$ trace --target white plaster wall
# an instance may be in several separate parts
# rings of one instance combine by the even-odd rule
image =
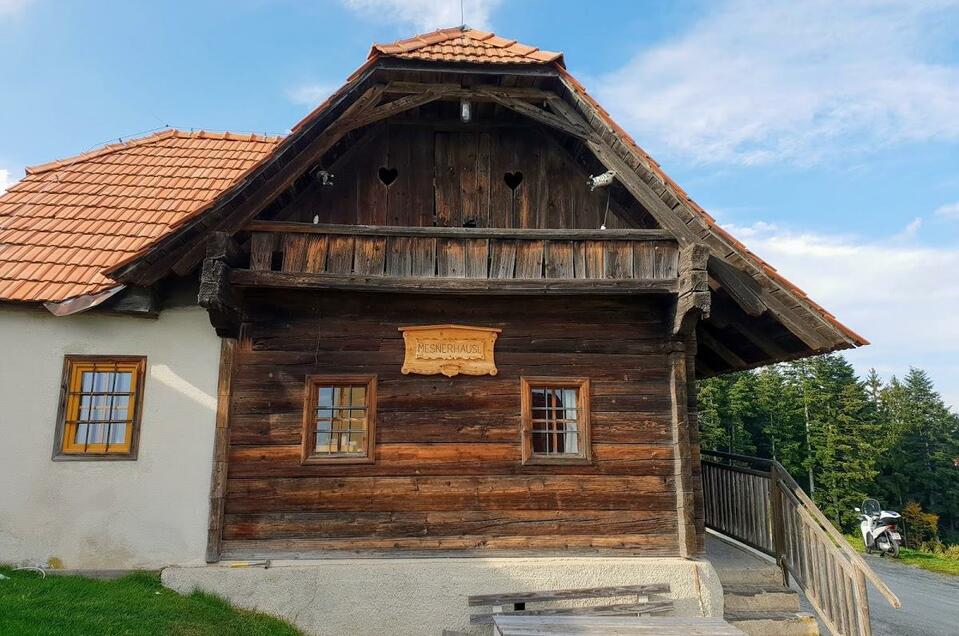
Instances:
[[[470,612],[491,612],[491,608],[468,608],[466,599],[469,595],[607,586],[669,583],[676,616],[694,617],[698,616],[721,617],[723,613],[722,587],[710,562],[674,558],[614,557],[570,557],[442,558],[375,558],[333,559],[308,562],[274,562],[270,568],[254,567],[232,568],[227,564],[196,567],[169,567],[162,572],[163,584],[185,595],[196,589],[217,594],[234,604],[285,618],[310,634],[335,636],[440,634],[444,629],[489,636],[491,627],[469,625]],[[618,598],[612,602],[629,602]]]
[[[156,319],[86,314],[57,318],[44,311],[2,307],[0,311],[0,562],[45,562],[56,556],[66,568],[154,568],[174,563],[203,563],[205,548],[220,342],[201,307],[167,309]],[[148,357],[138,457],[135,461],[51,461],[64,354],[128,354]]]

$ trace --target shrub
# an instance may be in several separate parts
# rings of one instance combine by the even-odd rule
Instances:
[[[903,509],[902,515],[907,524],[907,531],[906,538],[909,547],[919,547],[930,541],[938,543],[938,527],[939,515],[924,512],[921,505],[914,501],[908,501]]]

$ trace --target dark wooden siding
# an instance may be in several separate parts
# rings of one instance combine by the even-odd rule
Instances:
[[[614,199],[606,216],[607,189],[590,192],[586,184],[588,175],[554,139],[533,126],[460,131],[439,130],[435,127],[381,124],[369,133],[331,168],[335,175],[334,186],[321,187],[314,182],[278,214],[284,220],[309,222],[318,216],[320,223],[460,227],[469,224],[477,227],[598,229],[605,220],[609,229],[634,227],[621,219],[642,216],[641,210],[623,211]],[[386,177],[396,177],[386,186],[379,176],[382,168]],[[507,184],[506,173],[511,175],[512,188]]]
[[[250,314],[237,350],[234,372],[224,538],[229,551],[242,552],[243,547],[292,550],[381,548],[630,549],[644,554],[677,552],[676,506],[665,346],[668,297],[469,298],[372,294],[248,291],[246,301]],[[300,465],[304,376],[315,373],[375,373],[378,377],[376,462],[363,465]],[[522,466],[520,456],[520,375],[587,376],[592,382],[592,465]],[[455,323],[502,328],[495,352],[499,374],[494,377],[402,376],[403,343],[398,326]]]

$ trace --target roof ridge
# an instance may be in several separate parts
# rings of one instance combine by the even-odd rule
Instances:
[[[539,48],[521,43],[517,40],[499,36],[492,32],[474,29],[462,24],[462,26],[444,28],[387,43],[373,43],[367,60],[372,60],[379,55],[400,56],[431,46],[439,45],[461,37],[492,48],[508,50],[519,56],[528,57],[533,61],[541,63],[558,62],[562,64],[563,55],[561,52],[545,51]]]
[[[36,175],[48,172],[70,165],[93,159],[124,150],[152,143],[173,137],[183,139],[207,139],[275,143],[283,139],[285,135],[263,135],[255,133],[235,133],[227,131],[222,132],[201,130],[193,130],[187,131],[174,128],[165,129],[123,142],[108,144],[89,151],[82,152],[74,156],[26,167],[25,175]]]

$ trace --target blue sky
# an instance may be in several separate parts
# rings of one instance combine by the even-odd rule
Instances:
[[[959,401],[959,0],[869,0],[786,2],[735,0],[652,2],[625,1],[465,0],[466,22],[547,49],[565,51],[568,66],[672,176],[731,231],[874,344],[849,355],[860,370],[875,366],[883,375],[904,374],[910,364],[928,369],[951,404]],[[265,0],[137,2],[0,0],[0,187],[21,177],[23,168],[163,126],[283,133],[364,60],[371,42],[392,40],[459,21],[459,0]]]

